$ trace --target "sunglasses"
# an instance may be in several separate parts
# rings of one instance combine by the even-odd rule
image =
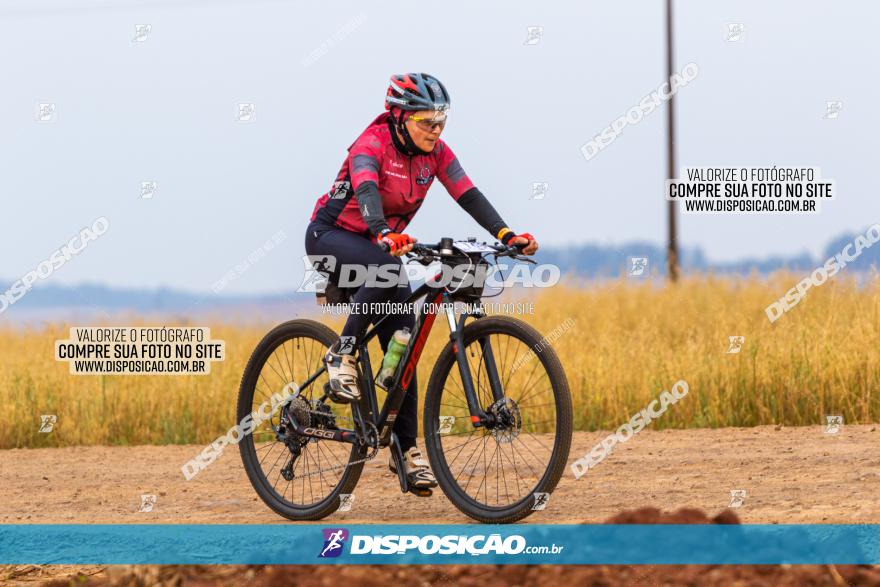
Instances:
[[[432,132],[436,129],[444,130],[446,122],[446,118],[444,115],[442,120],[436,120],[436,116],[429,118],[415,115],[411,115],[407,118],[414,121],[419,128],[427,132]]]

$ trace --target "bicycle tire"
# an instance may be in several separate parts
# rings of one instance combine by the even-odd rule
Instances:
[[[463,513],[471,518],[484,523],[512,523],[529,516],[533,511],[535,492],[553,493],[566,467],[571,444],[572,426],[572,410],[570,393],[566,376],[558,357],[551,347],[547,346],[541,334],[531,326],[519,320],[504,316],[496,316],[479,319],[465,326],[462,335],[466,347],[482,337],[498,334],[512,336],[525,344],[531,349],[542,348],[536,355],[543,365],[552,384],[556,408],[556,438],[548,466],[531,493],[509,506],[493,506],[481,503],[466,493],[454,477],[444,454],[442,438],[438,431],[443,391],[450,370],[458,365],[452,340],[443,349],[432,372],[426,392],[423,420],[423,429],[428,456],[440,487],[449,500]]]

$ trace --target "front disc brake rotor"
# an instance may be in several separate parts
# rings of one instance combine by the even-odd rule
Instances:
[[[494,419],[494,425],[490,431],[498,443],[512,443],[514,439],[519,436],[522,425],[522,417],[518,406],[515,401],[507,397],[497,401],[490,406],[488,413],[492,415]]]

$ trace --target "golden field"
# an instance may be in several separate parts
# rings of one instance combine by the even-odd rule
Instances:
[[[842,276],[812,289],[799,304],[771,325],[763,309],[795,284],[801,276],[779,274],[769,279],[689,278],[676,285],[622,280],[578,287],[572,285],[525,292],[534,306],[534,315],[519,316],[546,335],[570,319],[575,324],[552,342],[566,369],[573,397],[575,429],[615,429],[681,378],[687,381],[691,392],[651,425],[660,428],[751,426],[762,424],[823,425],[826,415],[841,414],[847,423],[880,421],[880,282],[875,275],[863,286]],[[211,326],[213,338],[226,340],[227,360],[213,364],[209,376],[70,376],[67,363],[54,361],[54,340],[67,338],[69,326],[97,326],[102,324],[59,324],[31,329],[0,328],[0,399],[6,420],[0,431],[0,448],[95,444],[116,445],[210,442],[233,425],[240,376],[252,350],[271,325],[234,326],[207,319],[191,326]],[[418,374],[422,397],[434,361],[449,333],[444,320],[438,319],[422,358]],[[39,434],[40,414],[55,414],[59,419],[52,434]],[[746,337],[740,354],[728,354],[728,336]],[[342,320],[337,317],[326,321],[338,331]],[[111,325],[131,325],[139,322],[127,319]]]

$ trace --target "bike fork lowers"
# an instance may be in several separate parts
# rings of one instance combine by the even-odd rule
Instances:
[[[475,314],[463,313],[457,322],[454,309],[451,304],[447,303],[446,308],[447,319],[450,330],[450,336],[464,390],[472,424],[475,428],[493,424],[491,417],[479,404],[473,381],[473,376],[470,369],[463,334],[463,329],[466,318],[472,315],[482,317],[483,313]],[[482,355],[482,363],[485,367],[493,398],[493,403],[504,398],[504,392],[497,368],[489,337],[479,338]],[[444,302],[449,301],[444,293]]]

